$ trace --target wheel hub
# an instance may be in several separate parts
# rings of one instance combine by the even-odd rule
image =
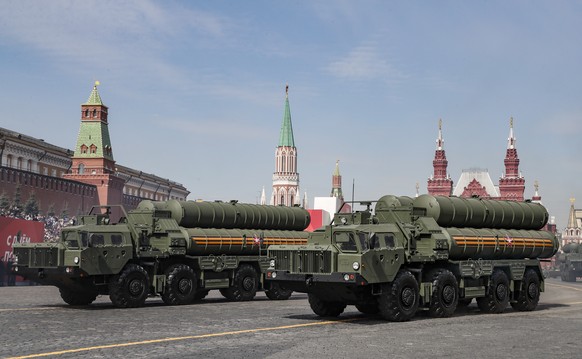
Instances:
[[[249,291],[253,289],[255,285],[255,280],[251,277],[245,277],[243,280],[242,284],[243,288],[245,291]]]
[[[504,300],[507,294],[507,288],[505,285],[501,284],[496,287],[496,296],[498,300]]]
[[[537,286],[535,283],[530,283],[528,287],[528,292],[527,290],[528,296],[529,298],[534,299],[537,295],[538,291]]]
[[[414,305],[415,299],[414,291],[410,288],[405,288],[401,293],[401,301],[404,307],[411,307]]]
[[[143,291],[144,286],[143,285],[142,281],[138,279],[135,279],[130,282],[128,287],[129,291],[132,296],[139,296]]]
[[[453,303],[455,298],[455,291],[453,287],[449,285],[447,286],[445,286],[442,293],[442,299],[445,304],[449,305]]]
[[[185,278],[184,278],[180,280],[178,284],[178,288],[181,293],[185,294],[190,292],[192,287],[191,282],[191,281]]]

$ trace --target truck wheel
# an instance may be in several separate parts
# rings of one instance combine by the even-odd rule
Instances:
[[[74,290],[70,288],[64,287],[60,287],[59,289],[61,297],[65,303],[75,306],[80,305],[88,305],[92,303],[96,299],[98,294],[96,290],[92,289],[88,289],[85,291]]]
[[[382,285],[382,292],[378,300],[379,306],[379,311],[382,317],[387,320],[400,322],[409,320],[414,317],[419,305],[419,288],[417,280],[408,270],[400,270],[393,282]]]
[[[192,268],[185,264],[175,264],[166,269],[166,284],[163,292],[161,296],[165,304],[172,305],[180,305],[189,304],[194,300],[197,284],[197,278]]]
[[[255,297],[258,287],[258,276],[256,271],[250,264],[243,264],[236,270],[232,285],[228,288],[220,289],[221,294],[230,301],[247,301],[251,300]]]
[[[128,264],[120,274],[114,276],[111,281],[109,287],[110,299],[115,306],[122,308],[139,307],[143,306],[149,294],[150,290],[149,276],[147,272],[142,266],[135,264]]]
[[[379,311],[378,302],[375,298],[373,301],[368,301],[359,303],[355,305],[356,309],[360,312],[364,314],[371,315],[377,314]]]
[[[504,271],[497,269],[493,273],[490,279],[489,287],[487,288],[485,297],[477,298],[477,303],[480,310],[487,313],[503,313],[509,302],[509,281]]]
[[[275,283],[271,283],[270,288],[264,291],[266,295],[269,299],[274,300],[285,300],[289,299],[292,294],[293,291],[285,288],[280,285],[281,284]]]
[[[520,284],[519,291],[517,297],[517,301],[510,305],[515,309],[521,311],[532,311],[536,308],[539,301],[540,295],[540,280],[537,273],[532,269],[528,269],[525,273],[524,277]]]
[[[429,311],[429,315],[433,317],[449,317],[453,315],[457,307],[459,299],[458,283],[456,278],[450,270],[442,269],[434,272],[432,277],[433,291],[430,300]]]
[[[321,317],[335,317],[339,316],[343,312],[346,307],[346,304],[341,302],[327,301],[322,300],[314,294],[310,293],[308,295],[308,300],[311,308],[315,314]]]

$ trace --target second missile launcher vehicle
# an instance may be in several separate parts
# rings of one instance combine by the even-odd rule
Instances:
[[[378,199],[372,212],[372,202],[365,203],[368,209],[354,213],[337,213],[332,223],[311,233],[306,245],[279,245],[269,247],[268,256],[273,258],[273,265],[267,272],[267,277],[292,290],[307,293],[312,310],[319,316],[339,316],[347,305],[354,305],[363,313],[378,313],[389,321],[405,321],[411,319],[418,310],[426,310],[432,317],[447,317],[452,315],[458,306],[466,305],[475,298],[480,309],[489,313],[502,313],[509,304],[517,310],[530,311],[535,309],[545,285],[539,259],[552,257],[558,249],[558,241],[552,233],[541,230],[548,220],[548,213],[542,205],[529,202],[516,202],[423,195],[414,199],[389,195]]]
[[[557,258],[557,263],[559,263],[560,276],[562,281],[571,282],[575,282],[577,277],[582,277],[582,246],[578,243],[569,243],[564,245],[562,249],[563,253],[560,253]]]
[[[111,207],[94,207],[91,213],[80,218],[79,225],[63,228],[60,241],[54,243],[14,244],[15,273],[29,280],[58,287],[64,302],[73,305],[86,305],[92,303],[100,293],[109,296],[114,305],[121,307],[140,307],[150,295],[160,295],[165,303],[173,305],[187,304],[205,297],[211,289],[218,289],[228,299],[234,301],[251,300],[258,289],[264,289],[270,299],[288,299],[292,292],[274,283],[265,281],[263,275],[271,261],[266,255],[268,244],[301,244],[306,242],[307,232],[302,231],[309,225],[310,217],[307,211],[298,207],[279,207],[235,203],[179,201],[156,202],[145,200],[127,214],[122,208],[114,208],[124,216],[116,224],[112,224]]]

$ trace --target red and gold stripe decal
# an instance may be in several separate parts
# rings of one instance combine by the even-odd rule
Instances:
[[[220,237],[191,237],[191,240],[200,246],[216,245],[223,246],[241,246],[245,245],[249,246],[258,245],[261,243],[258,239],[256,242],[254,237],[247,237],[246,240],[242,238]],[[262,240],[262,245],[303,245],[307,243],[307,239],[295,238],[271,238],[267,237]]]
[[[515,237],[476,237],[456,236],[452,236],[457,246],[472,246],[495,247],[501,246],[508,247],[545,247],[554,248],[554,242],[550,239],[533,238]]]

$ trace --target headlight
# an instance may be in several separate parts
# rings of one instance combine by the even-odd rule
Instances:
[[[74,257],[74,262],[75,264],[79,264],[79,257],[75,256],[77,257]]]
[[[277,273],[276,272],[272,272],[271,278],[275,279],[277,277]]]
[[[353,269],[357,271],[358,269],[359,271],[360,266],[361,265],[357,262],[353,262],[352,267]]]
[[[345,281],[349,281],[350,279],[350,278],[349,274],[344,274],[344,279]]]
[[[274,268],[275,266],[275,259],[271,259],[269,263],[270,265],[270,267]]]

